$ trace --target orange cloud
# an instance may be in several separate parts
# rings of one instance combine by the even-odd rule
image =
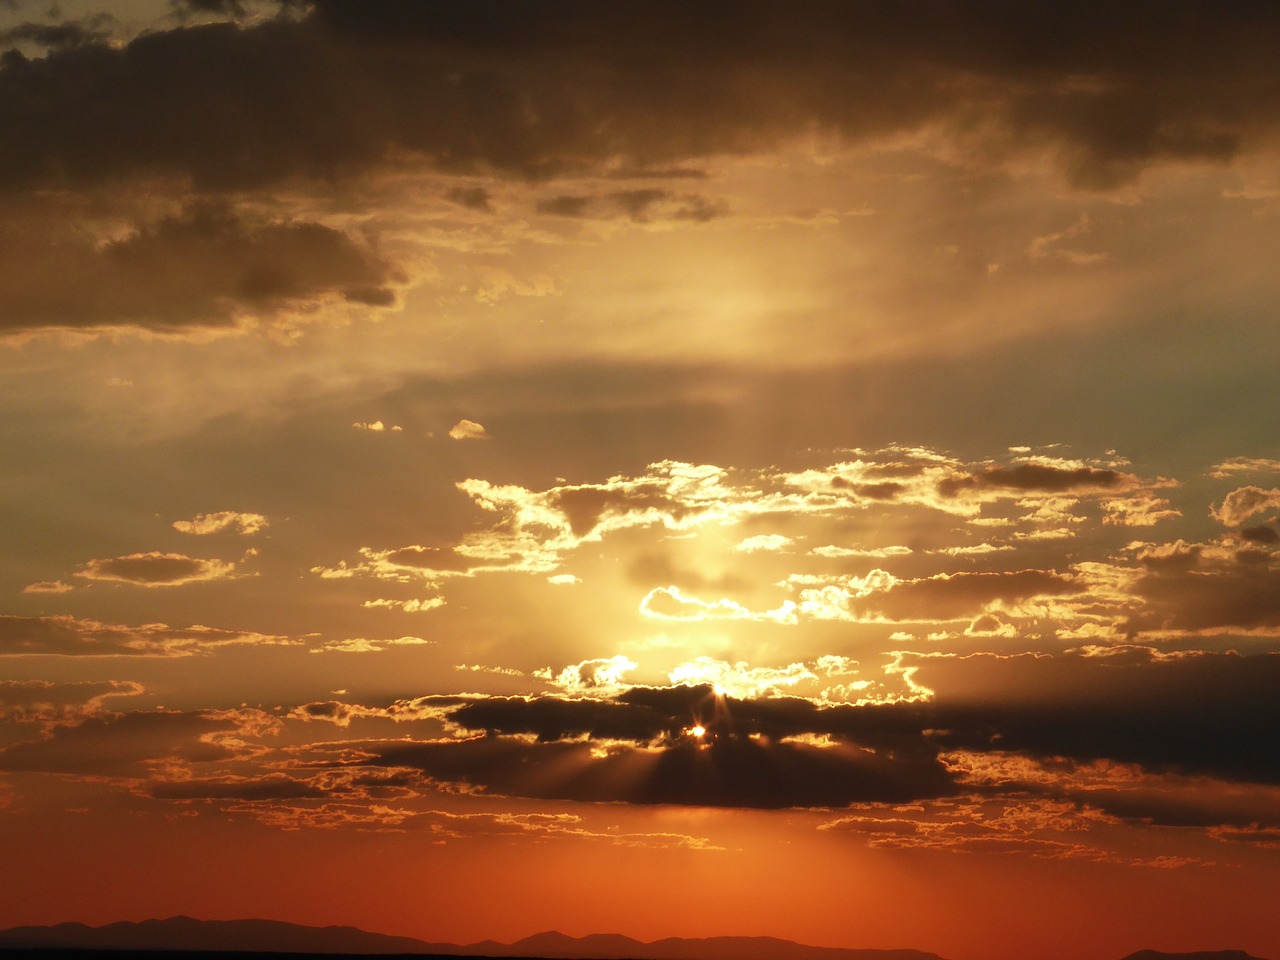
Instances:
[[[228,579],[235,575],[236,563],[214,559],[191,558],[183,554],[152,552],[127,555],[115,558],[89,560],[74,575],[91,581],[121,583],[147,587],[167,587],[184,585],[189,583]]]

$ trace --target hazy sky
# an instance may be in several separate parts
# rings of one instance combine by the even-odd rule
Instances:
[[[1240,949],[1280,958],[1280,433],[1280,70],[1280,12],[1272,3],[773,0],[171,0],[0,0],[0,621],[0,925],[191,916],[343,924],[437,940],[513,939],[547,928],[656,937],[755,934],[852,947],[917,947],[957,960],[1115,960],[1134,949]]]

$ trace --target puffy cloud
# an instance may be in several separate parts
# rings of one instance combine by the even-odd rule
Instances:
[[[393,432],[402,432],[403,428],[398,425],[392,425],[388,427],[382,420],[375,420],[370,422],[363,422],[359,421],[352,424],[353,428],[364,431],[379,433],[388,431]]]
[[[1167,499],[1148,494],[1136,494],[1126,498],[1103,501],[1104,523],[1121,526],[1136,527],[1152,526],[1161,521],[1180,517],[1182,512],[1172,508]]]
[[[794,542],[791,538],[777,534],[766,534],[749,537],[739,542],[734,548],[738,552],[750,553],[755,552],[775,552],[783,550]]]
[[[1221,523],[1228,526],[1239,526],[1250,518],[1267,510],[1280,509],[1280,488],[1265,490],[1255,486],[1246,486],[1232,491],[1225,496],[1221,504],[1210,508],[1210,514]]]
[[[242,535],[252,535],[258,533],[268,525],[267,518],[261,514],[232,511],[221,511],[209,514],[198,514],[193,519],[175,521],[171,526],[180,532],[196,535],[206,535],[233,528]]]
[[[567,666],[554,676],[547,670],[534,675],[542,676],[571,696],[591,692],[599,693],[613,691],[629,686],[623,679],[623,675],[637,668],[637,664],[629,658],[621,655],[608,658],[591,659]]]
[[[223,646],[248,644],[261,645],[287,645],[301,643],[295,639],[252,632],[221,629],[197,625],[179,629],[161,623],[136,626],[116,625],[64,615],[33,617],[0,615],[0,655],[119,656],[175,657],[202,654]]]
[[[486,439],[490,436],[483,425],[467,419],[462,419],[449,429],[449,435],[452,439],[459,440]]]
[[[107,559],[95,559],[84,563],[75,575],[91,581],[123,583],[147,587],[170,587],[196,582],[229,579],[235,575],[236,563],[214,559],[191,558],[183,554],[151,551]]]

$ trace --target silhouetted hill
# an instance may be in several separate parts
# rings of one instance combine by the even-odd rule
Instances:
[[[1241,950],[1231,950],[1173,953],[1150,950],[1141,950],[1127,956],[1122,960],[1261,960]]]
[[[293,954],[371,956],[410,955],[440,957],[541,958],[545,960],[942,960],[935,954],[909,949],[882,950],[815,947],[770,937],[667,938],[648,943],[617,934],[595,934],[579,938],[552,931],[535,934],[510,944],[489,940],[467,945],[428,942],[412,938],[372,933],[348,926],[313,927],[268,920],[203,921],[181,916],[162,920],[114,923],[95,928],[78,923],[14,928],[0,932],[0,949],[45,949],[55,951],[152,951],[153,960],[197,950],[190,957],[211,960],[215,954],[238,955],[235,960],[249,960],[250,955]],[[1178,953],[1142,950],[1122,960],[1260,960],[1241,950]]]
[[[434,953],[458,952],[471,956],[542,958],[549,960],[941,960],[937,955],[914,950],[886,950],[815,947],[770,937],[669,938],[647,943],[624,936],[599,934],[576,938],[553,931],[537,934],[509,944],[488,941],[461,947],[435,943],[425,945]]]
[[[942,960],[936,955],[913,950],[868,950],[813,947],[769,937],[719,937],[699,939],[670,938],[646,943],[621,935],[597,934],[576,938],[552,931],[540,933],[509,944],[489,940],[467,945],[436,943],[366,932],[352,927],[311,927],[268,920],[200,921],[185,916],[166,919],[116,923],[94,928],[76,922],[42,927],[29,926],[0,931],[0,949],[196,951],[258,953],[361,954],[401,954],[565,960]]]
[[[162,920],[115,923],[95,928],[78,923],[67,923],[43,927],[20,927],[0,932],[0,948],[55,948],[182,951],[186,950],[361,954],[428,953],[424,942],[411,938],[381,935],[343,926],[311,927],[270,920],[206,921],[180,916]]]

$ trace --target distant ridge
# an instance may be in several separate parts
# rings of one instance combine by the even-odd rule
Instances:
[[[313,927],[266,920],[205,921],[182,916],[161,920],[114,923],[96,928],[77,923],[21,927],[0,931],[0,949],[53,949],[183,951],[336,954],[422,954],[452,956],[515,958],[546,958],[550,960],[943,960],[935,954],[914,950],[887,950],[814,947],[769,937],[668,938],[649,943],[614,934],[596,934],[578,938],[552,931],[536,934],[510,944],[488,941],[465,945],[438,943],[367,932],[353,927]]]
[[[29,926],[0,931],[0,949],[60,948],[64,949],[182,951],[385,954],[394,953],[424,953],[425,944],[415,939],[371,933],[348,926],[312,927],[268,920],[204,921],[182,916],[162,920],[124,921],[92,928],[80,923],[65,923],[52,926]]]
[[[0,931],[0,950],[35,950],[134,951],[336,955],[429,955],[447,957],[542,958],[546,960],[943,960],[938,955],[913,949],[857,949],[809,946],[773,937],[666,938],[647,943],[622,935],[600,933],[577,938],[553,931],[539,933],[508,944],[488,940],[466,945],[427,942],[413,938],[372,933],[349,926],[314,927],[269,920],[204,921],[182,916],[159,920],[119,922],[93,928],[77,922],[48,926],[26,926]],[[1173,953],[1141,949],[1122,960],[1261,960],[1241,950]]]

